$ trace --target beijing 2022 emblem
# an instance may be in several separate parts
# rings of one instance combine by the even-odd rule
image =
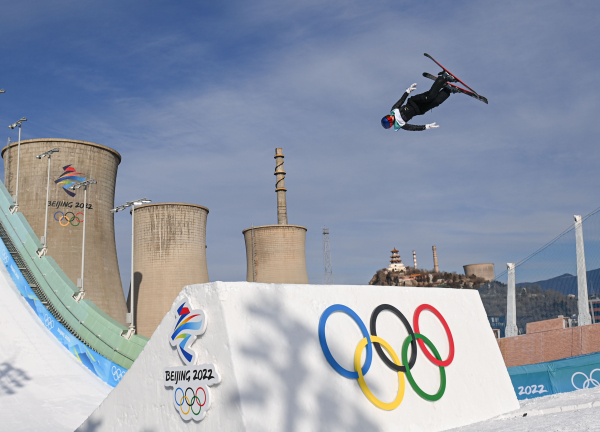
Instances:
[[[176,348],[179,355],[185,366],[175,367],[168,367],[164,369],[164,385],[168,388],[173,388],[171,399],[176,410],[184,420],[202,421],[211,405],[211,394],[208,386],[220,383],[221,379],[216,366],[212,364],[204,364],[196,365],[197,353],[190,348],[196,338],[205,332],[207,325],[207,317],[205,311],[198,309],[193,309],[188,299],[184,297],[176,307],[176,322],[169,340],[171,346]]]

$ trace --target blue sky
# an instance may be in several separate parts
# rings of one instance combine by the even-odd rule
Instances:
[[[599,206],[598,100],[594,86],[600,63],[598,59],[600,5],[596,2],[510,1],[415,2],[399,1],[264,1],[248,2],[128,2],[24,1],[3,5],[3,23],[0,29],[1,87],[8,91],[0,97],[0,120],[8,125],[24,115],[23,138],[62,137],[91,141],[117,149],[123,156],[117,180],[116,204],[144,196],[156,202],[189,202],[209,207],[207,235],[210,280],[245,280],[245,252],[242,230],[251,226],[277,223],[273,157],[275,146],[284,148],[289,222],[307,227],[307,264],[311,284],[323,281],[321,226],[329,226],[335,283],[366,284],[377,269],[386,266],[393,246],[410,265],[414,249],[421,267],[432,268],[431,245],[437,245],[441,269],[461,271],[464,264],[494,261],[497,272],[528,255],[572,224],[572,214],[586,214]],[[430,53],[491,102],[488,106],[460,94],[413,123],[437,122],[441,128],[423,132],[385,131],[378,122],[413,81],[424,92],[431,84],[420,73],[440,71],[423,53]],[[128,279],[130,219],[116,215],[118,253],[124,281]],[[159,172],[178,174],[174,177],[158,176]],[[6,134],[16,140],[16,133],[6,129]]]

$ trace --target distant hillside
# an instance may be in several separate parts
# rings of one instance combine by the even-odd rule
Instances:
[[[521,286],[516,291],[516,301],[517,323],[520,333],[525,333],[527,323],[549,319],[558,317],[560,315],[567,317],[575,317],[577,313],[577,297],[572,297],[552,289],[544,290],[536,283],[528,286]],[[495,281],[480,288],[479,291],[484,307],[488,316],[505,316],[507,308],[507,285]]]
[[[577,294],[577,284],[575,275],[565,274],[548,280],[518,284],[516,292],[517,316],[517,325],[521,334],[526,332],[526,323],[555,318],[561,315],[575,318],[577,313],[577,298],[568,294]],[[369,283],[371,285],[430,287],[442,287],[464,289],[478,289],[483,304],[488,316],[505,316],[507,307],[507,285],[497,281],[488,282],[483,279],[472,276],[468,277],[462,274],[443,272],[431,272],[427,270],[407,268],[406,272],[392,272],[386,269],[378,270]],[[589,291],[593,294],[592,286],[600,287],[600,268],[587,272]]]
[[[370,281],[368,285],[399,286],[432,287],[441,287],[467,289],[477,289],[488,281],[480,277],[472,276],[467,277],[463,274],[444,272],[434,272],[423,269],[416,269],[407,267],[405,272],[390,271],[386,268],[377,271]]]
[[[517,287],[539,286],[543,291],[552,290],[559,292],[566,295],[572,294],[577,296],[577,277],[567,273],[550,279],[539,281],[518,283]],[[588,295],[600,294],[600,269],[594,269],[586,272],[588,285]]]

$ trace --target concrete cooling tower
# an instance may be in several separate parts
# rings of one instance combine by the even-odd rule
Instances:
[[[275,156],[276,162],[276,167],[275,171],[276,179],[278,225],[269,225],[253,227],[243,230],[246,248],[247,264],[247,282],[308,284],[305,253],[305,244],[307,228],[300,226],[288,224],[287,215],[285,179],[285,172],[283,168],[283,160],[284,156],[281,148],[277,148]]]
[[[135,312],[136,329],[138,334],[150,337],[165,315],[170,309],[174,300],[183,287],[187,285],[209,282],[206,255],[206,229],[208,209],[199,205],[175,203],[144,204],[135,208],[134,239],[134,256]]]
[[[56,147],[60,151],[53,154],[51,160],[47,239],[48,253],[76,285],[81,275],[83,200],[83,189],[72,191],[67,189],[72,183],[94,178],[98,183],[88,186],[87,199],[85,289],[85,297],[93,302],[112,318],[124,324],[127,311],[120,278],[116,251],[113,213],[115,185],[118,166],[121,160],[120,154],[111,148],[90,142],[53,138],[21,141],[18,195],[18,209],[27,219],[35,233],[40,237],[44,235],[48,168],[48,158],[37,159],[36,156]],[[15,195],[17,178],[17,142],[2,149],[5,171],[5,185],[11,195]]]
[[[480,264],[472,264],[463,266],[464,270],[466,276],[474,275],[478,277],[481,277],[488,281],[494,280],[494,263],[482,263]]]

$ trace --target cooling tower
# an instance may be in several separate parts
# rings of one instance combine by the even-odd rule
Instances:
[[[308,284],[308,280],[306,268],[305,249],[306,227],[290,225],[267,225],[247,229],[243,231],[246,247],[247,263],[247,282],[280,283]]]
[[[74,180],[94,179],[98,182],[88,187],[87,198],[85,289],[85,298],[91,300],[106,313],[124,325],[127,311],[120,278],[116,251],[113,213],[115,185],[117,169],[122,157],[114,150],[102,145],[83,141],[51,138],[21,141],[20,157],[18,211],[23,213],[39,238],[44,234],[48,164],[48,158],[37,159],[36,155],[57,147],[60,151],[52,155],[51,161],[47,239],[48,253],[76,285],[81,275],[81,263],[83,216],[83,189],[72,191],[67,189]],[[5,185],[12,196],[16,193],[17,143],[12,143],[2,150],[5,170]]]
[[[268,225],[249,228],[243,231],[246,246],[247,264],[247,282],[277,283],[308,284],[305,253],[306,227],[294,225],[288,225],[285,181],[285,172],[283,168],[283,160],[284,156],[281,148],[277,148],[275,156],[276,162],[275,172],[276,178],[277,208],[278,225]]]
[[[206,255],[206,229],[208,209],[200,205],[176,203],[144,204],[135,208],[134,235],[134,283],[136,288],[135,304],[136,332],[149,338],[170,308],[177,295],[185,285],[209,282]]]
[[[494,263],[482,263],[480,264],[472,264],[463,266],[464,270],[466,276],[474,275],[478,277],[481,277],[488,281],[494,280]]]

